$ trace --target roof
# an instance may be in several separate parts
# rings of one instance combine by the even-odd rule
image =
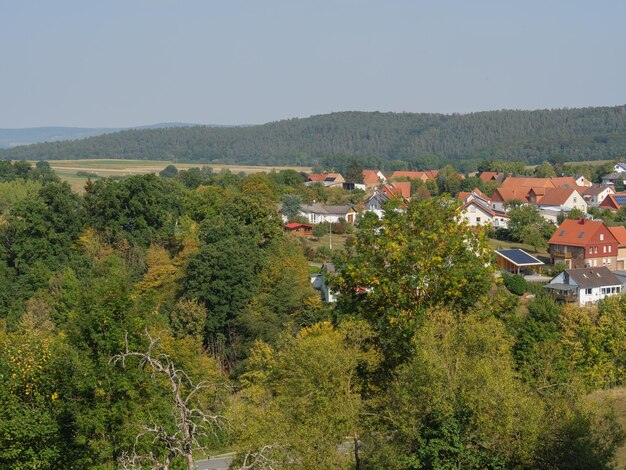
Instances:
[[[379,183],[380,179],[378,175],[379,171],[377,170],[362,170],[363,180],[363,184],[370,185],[375,185]]]
[[[497,201],[505,201],[518,200],[522,202],[527,202],[528,188],[508,188],[500,187],[495,190],[491,197],[492,200]]]
[[[545,195],[537,202],[538,205],[547,206],[560,206],[564,204],[576,190],[571,188],[556,188],[546,191]]]
[[[536,266],[545,264],[535,257],[520,249],[510,249],[506,250],[495,250],[496,254],[506,259],[515,265],[520,267],[523,266]]]
[[[509,177],[504,180],[501,187],[508,188],[512,187],[527,188],[540,188],[538,187],[550,188],[567,187],[574,188],[578,187],[574,178],[570,176],[568,177],[536,178],[537,177]]]
[[[331,215],[339,215],[346,214],[350,212],[354,212],[354,209],[352,205],[325,205],[318,203],[312,204],[305,204],[301,206],[301,211],[307,213],[311,213]]]
[[[583,192],[583,196],[596,196],[607,190],[607,189],[613,192],[613,188],[611,186],[605,185],[595,185],[597,186],[592,186],[588,188]]]
[[[623,284],[607,267],[599,267],[597,268],[583,268],[566,270],[565,273],[581,288],[590,288],[608,286],[615,286]]]
[[[573,246],[585,246],[592,240],[596,232],[603,227],[606,227],[603,222],[595,221],[591,221],[584,219],[565,219],[562,223],[556,230],[548,242],[550,244],[557,244]]]
[[[463,205],[462,210],[464,210],[471,205],[475,205],[484,212],[488,214],[493,217],[509,218],[508,214],[501,212],[495,210],[491,208],[480,199],[474,198]]]
[[[319,182],[339,180],[343,181],[343,178],[341,174],[337,173],[323,173],[319,174],[315,173],[312,173],[308,175],[308,181]]]
[[[614,226],[612,227],[607,227],[611,234],[615,237],[617,241],[619,246],[626,246],[626,228],[622,226]]]
[[[605,180],[622,180],[626,178],[626,176],[622,173],[624,172],[614,172],[607,175],[602,176],[602,179]]]
[[[479,176],[482,181],[486,183],[491,181],[493,180],[497,180],[503,177],[505,173],[501,172],[498,172],[484,171]]]
[[[602,202],[599,207],[611,210],[619,210],[622,206],[626,204],[626,193],[616,193],[612,194],[608,194],[606,198]]]
[[[438,170],[427,170],[425,171],[395,171],[391,174],[391,178],[401,178],[405,177],[411,179],[433,180],[437,178]]]
[[[396,182],[394,183],[389,183],[383,184],[380,188],[380,192],[388,199],[392,197],[401,197],[406,199],[410,198],[411,182]]]

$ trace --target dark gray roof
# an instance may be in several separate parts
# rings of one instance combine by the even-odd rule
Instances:
[[[610,186],[606,185],[598,185],[590,187],[582,193],[585,196],[596,196],[607,189],[612,189]]]
[[[622,172],[614,172],[607,175],[602,176],[602,180],[603,179],[613,180],[626,179],[626,175]]]
[[[353,206],[349,205],[326,205],[318,203],[312,204],[305,204],[301,205],[301,211],[305,212],[321,214],[326,214],[341,215],[346,214],[349,212],[354,212]]]
[[[599,267],[597,268],[584,268],[565,270],[566,274],[581,288],[592,288],[610,286],[617,286],[622,284],[620,280],[606,267]]]

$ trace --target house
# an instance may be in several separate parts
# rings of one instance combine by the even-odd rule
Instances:
[[[601,181],[602,184],[613,185],[626,185],[626,172],[622,171],[616,171],[604,176],[602,176]]]
[[[458,198],[461,202],[466,203],[473,199],[478,198],[490,205],[490,197],[485,194],[478,188],[474,188],[471,192],[459,192]]]
[[[396,182],[394,183],[387,183],[382,185],[374,191],[374,193],[368,197],[364,203],[364,212],[373,212],[381,219],[384,215],[383,205],[391,199],[396,199],[400,200],[401,204],[405,204],[410,198],[411,182]]]
[[[314,203],[312,204],[303,204],[300,209],[300,215],[306,218],[312,224],[317,224],[326,222],[333,223],[337,223],[342,219],[351,224],[355,222],[357,213],[352,205],[326,205],[318,203]]]
[[[588,206],[593,207],[599,207],[600,205],[609,194],[616,194],[612,186],[606,185],[597,185],[587,188],[582,194],[583,198],[587,201]]]
[[[608,227],[610,232],[616,239],[618,243],[617,259],[616,264],[616,270],[626,270],[626,228],[621,226],[615,226],[613,227]]]
[[[535,257],[520,249],[509,249],[507,250],[495,250],[497,265],[504,271],[510,273],[519,275],[536,273],[540,273],[544,263]]]
[[[592,187],[593,183],[584,176],[582,175],[575,175],[574,178],[575,182],[578,186],[585,187]]]
[[[485,183],[493,182],[500,183],[504,180],[505,176],[505,172],[495,172],[485,171],[480,174],[479,178]]]
[[[603,222],[580,219],[566,219],[556,230],[548,242],[551,264],[563,263],[568,268],[599,267],[605,266],[612,270],[616,270],[618,249],[618,242],[609,229]]]
[[[309,174],[305,185],[309,186],[316,183],[320,183],[328,187],[341,185],[346,182],[342,175],[338,173],[319,173],[321,174],[314,173]]]
[[[294,222],[292,223],[288,223],[284,225],[284,230],[285,232],[294,234],[305,237],[311,236],[313,227],[313,225]]]
[[[363,183],[366,188],[373,188],[378,186],[379,184],[387,182],[387,179],[383,173],[378,170],[362,170],[363,178]]]
[[[428,170],[424,171],[394,171],[389,178],[393,180],[405,178],[419,180],[426,182],[427,181],[433,181],[437,178],[438,170]]]
[[[599,206],[599,208],[606,209],[614,212],[619,210],[626,202],[626,193],[624,192],[618,193],[608,194]]]
[[[580,210],[584,213],[587,213],[587,204],[583,197],[576,189],[570,188],[554,188],[546,191],[544,195],[538,198],[537,202],[535,203],[540,210],[544,209],[556,211],[561,211],[568,212],[569,210],[576,209]]]
[[[509,217],[506,213],[494,210],[488,204],[484,204],[480,198],[472,198],[461,208],[461,216],[467,223],[467,225],[472,227],[489,225],[495,229],[508,227]]]
[[[528,188],[507,188],[499,187],[491,194],[491,203],[492,209],[504,212],[509,204],[514,201],[524,203],[528,203]]]
[[[605,267],[600,267],[596,268],[589,268],[569,269],[564,271],[552,279],[545,287],[554,295],[555,299],[567,302],[577,302],[580,306],[591,305],[608,296],[619,294],[622,289],[622,282],[615,274]]]
[[[626,162],[620,162],[614,165],[614,172],[617,173],[622,173],[626,172]]]

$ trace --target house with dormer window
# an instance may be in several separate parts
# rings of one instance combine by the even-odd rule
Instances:
[[[600,267],[604,266],[611,270],[617,270],[618,241],[607,226],[602,222],[583,219],[566,219],[556,230],[548,242],[551,265],[562,263],[568,268]]]

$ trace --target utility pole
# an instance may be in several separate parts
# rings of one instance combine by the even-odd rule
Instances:
[[[329,222],[329,248],[332,252],[332,222]]]

